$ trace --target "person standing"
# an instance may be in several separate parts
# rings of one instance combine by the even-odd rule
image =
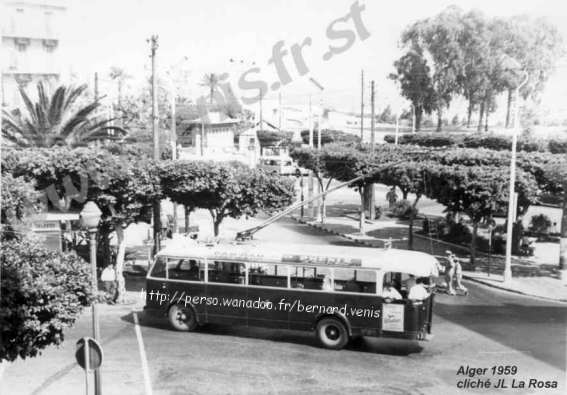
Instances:
[[[103,283],[106,294],[106,298],[110,303],[114,303],[115,296],[116,292],[116,272],[113,264],[108,264],[102,272],[101,276],[101,280]]]
[[[398,198],[398,196],[396,193],[396,188],[394,185],[388,192],[386,195],[386,198],[389,204],[389,209],[393,209],[394,206]]]
[[[448,262],[448,265],[446,269],[445,276],[446,281],[448,289],[448,293],[451,295],[455,295],[455,291],[453,285],[453,278],[455,274],[455,268],[456,264],[453,253],[449,250],[447,250],[446,253],[447,254],[446,258]]]

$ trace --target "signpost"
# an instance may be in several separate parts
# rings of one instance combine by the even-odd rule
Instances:
[[[89,337],[85,337],[78,340],[76,344],[77,350],[76,348],[75,357],[77,362],[85,371],[86,394],[89,395],[89,382],[88,377],[90,372],[95,371],[100,368],[103,358],[103,351],[101,345],[94,339]]]

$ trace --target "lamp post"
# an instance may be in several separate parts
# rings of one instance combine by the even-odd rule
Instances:
[[[98,206],[93,201],[88,201],[80,213],[80,220],[81,226],[89,231],[90,247],[90,259],[92,274],[92,285],[94,298],[95,298],[92,304],[92,320],[93,338],[98,342],[100,339],[100,334],[98,317],[97,302],[98,286],[96,264],[96,235],[101,216],[101,212]],[[95,395],[101,395],[101,379],[99,369],[94,369],[95,385]]]
[[[524,71],[524,80],[516,87],[515,97],[516,101],[515,106],[515,112],[514,127],[512,139],[512,149],[510,169],[509,201],[508,208],[506,247],[505,266],[503,276],[503,280],[505,284],[510,284],[512,277],[511,267],[512,239],[513,225],[515,213],[515,189],[516,167],[516,156],[517,140],[520,128],[519,111],[520,89],[528,80],[528,73]]]

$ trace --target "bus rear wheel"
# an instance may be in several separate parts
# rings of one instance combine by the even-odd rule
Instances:
[[[195,313],[193,309],[189,306],[177,305],[172,305],[168,312],[168,317],[169,321],[173,328],[179,331],[190,331],[194,330],[197,326],[197,322]]]
[[[316,329],[316,333],[319,340],[324,347],[337,350],[342,349],[348,342],[349,338],[347,330],[344,324],[338,318],[324,318],[318,322]]]

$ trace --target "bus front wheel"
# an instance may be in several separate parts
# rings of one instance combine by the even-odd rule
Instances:
[[[316,329],[317,336],[324,347],[337,350],[342,349],[348,342],[349,338],[347,330],[344,324],[339,319],[333,318],[324,318],[318,322]]]
[[[173,328],[179,331],[189,331],[194,330],[197,326],[197,322],[194,310],[189,306],[178,305],[174,305],[170,307],[168,314],[169,321]]]

